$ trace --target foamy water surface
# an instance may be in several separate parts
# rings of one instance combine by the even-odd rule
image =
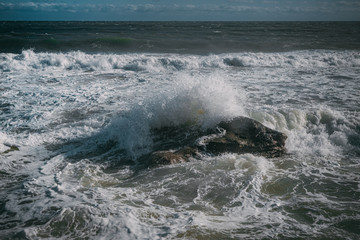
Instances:
[[[309,50],[274,53],[231,53],[211,55],[134,53],[112,54],[72,51],[64,53],[49,53],[24,50],[21,54],[0,53],[0,124],[0,187],[0,234],[6,239],[16,238],[39,239],[46,238],[117,239],[355,239],[360,237],[360,112],[360,56],[359,51]],[[194,159],[187,163],[151,168],[140,164],[139,157],[152,151],[153,143],[151,129],[169,126],[207,128],[239,115],[254,118],[269,127],[285,133],[288,137],[286,144],[287,152],[284,156],[272,159],[252,154],[241,155],[230,153],[215,157],[204,155],[200,161]]]

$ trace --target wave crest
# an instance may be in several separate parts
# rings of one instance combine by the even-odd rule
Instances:
[[[360,152],[359,144],[360,140],[360,132],[359,130],[360,122],[358,118],[351,119],[334,110],[326,109],[316,109],[318,110],[310,111],[294,110],[267,112],[250,112],[249,116],[258,120],[269,127],[276,129],[287,134],[288,138],[286,144],[287,149],[289,153],[295,153],[317,155],[325,156],[336,155],[343,152],[343,151],[355,154],[359,154]]]
[[[166,54],[88,54],[80,51],[64,53],[37,53],[31,50],[25,50],[20,54],[16,54],[4,53],[0,54],[0,70],[7,72],[16,71],[61,70],[104,71],[119,69],[125,71],[146,71],[157,72],[169,70],[174,71],[194,70],[202,68],[219,68],[217,69],[232,67],[280,67],[303,68],[342,66],[345,67],[356,67],[360,66],[360,53],[355,51],[328,51],[324,50],[310,51],[300,51],[280,53],[240,53],[213,55],[206,56],[190,55]]]
[[[158,90],[157,94],[151,93],[141,101],[137,103],[125,114],[115,118],[107,129],[105,134],[119,143],[119,147],[125,149],[132,155],[137,157],[147,151],[151,146],[152,142],[150,134],[152,129],[168,127],[179,127],[185,130],[193,127],[205,129],[215,125],[222,120],[231,118],[245,114],[241,103],[245,100],[240,90],[235,89],[220,76],[216,74],[209,78],[201,75],[194,76],[186,74],[180,75],[166,87]]]

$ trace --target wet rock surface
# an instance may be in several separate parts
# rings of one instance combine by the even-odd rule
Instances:
[[[2,152],[0,152],[0,154],[7,154],[14,151],[19,151],[19,147],[14,145],[4,144],[4,146],[8,148],[8,149]]]
[[[192,158],[200,158],[201,155],[206,154],[215,156],[225,153],[240,153],[238,154],[250,153],[260,155],[267,157],[277,157],[282,155],[286,151],[285,146],[285,142],[287,138],[285,134],[269,128],[257,121],[246,117],[238,117],[228,121],[220,122],[215,128],[205,131],[201,131],[197,129],[186,129],[168,127],[163,129],[157,129],[153,132],[155,147],[153,152],[145,156],[143,156],[150,165],[159,165],[180,163],[189,161]]]
[[[287,136],[284,134],[275,130],[271,129],[252,119],[244,117],[239,117],[227,122],[222,122],[217,126],[221,129],[223,129],[227,132],[222,136],[205,141],[206,147],[206,151],[216,154],[220,154],[225,152],[244,153],[258,153],[270,157],[276,157],[285,152],[285,143]]]

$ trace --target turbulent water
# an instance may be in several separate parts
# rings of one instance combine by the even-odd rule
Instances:
[[[2,22],[0,28],[0,239],[298,239],[360,239],[360,23],[206,23],[166,22],[162,23]],[[150,129],[171,126],[188,131],[197,128],[205,129],[237,116],[248,116],[287,135],[286,154],[277,158],[266,158],[256,154],[240,154],[229,153],[218,156],[205,155],[186,163],[155,167],[146,166],[139,157],[152,151],[155,143]]]

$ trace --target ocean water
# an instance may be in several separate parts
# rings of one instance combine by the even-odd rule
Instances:
[[[1,22],[0,27],[0,239],[360,239],[360,24],[351,22],[338,23],[326,22],[120,22]],[[248,116],[287,135],[286,154],[277,158],[266,158],[255,153],[241,154],[228,153],[218,156],[205,155],[185,163],[155,167],[145,166],[140,157],[152,151],[155,145],[151,129],[171,126],[188,131],[213,127],[222,120],[232,119],[237,116]]]

